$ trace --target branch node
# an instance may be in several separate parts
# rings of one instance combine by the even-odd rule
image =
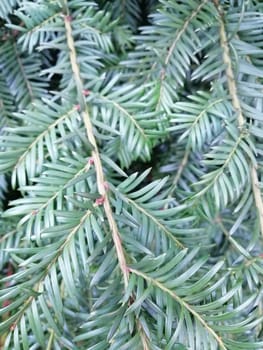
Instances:
[[[90,157],[88,161],[89,165],[94,165],[94,160],[91,156],[91,159]]]
[[[65,21],[70,22],[72,21],[72,16],[69,15],[65,15],[64,17]]]
[[[95,202],[95,204],[99,206],[103,204],[105,201],[105,196],[100,196],[102,197],[97,198]]]
[[[90,90],[84,89],[82,92],[84,96],[89,96],[90,92]]]

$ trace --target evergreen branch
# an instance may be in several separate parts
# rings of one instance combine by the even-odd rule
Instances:
[[[226,108],[226,100],[220,96],[219,98],[212,97],[214,96],[203,91],[199,91],[194,95],[188,96],[186,101],[180,101],[175,104],[175,112],[171,120],[172,125],[170,129],[172,131],[178,131],[182,130],[184,132],[179,136],[178,143],[179,143],[188,136],[190,145],[188,146],[194,151],[202,151],[206,144],[211,142],[215,136],[218,136],[222,129],[222,119],[225,120],[227,111]],[[213,128],[209,126],[213,124]]]
[[[147,136],[146,136],[144,131],[133,116],[128,112],[125,108],[115,101],[111,100],[105,96],[99,95],[99,98],[103,101],[110,104],[115,105],[113,106],[125,115],[125,116],[129,118],[129,119],[136,128],[140,133],[145,140],[147,139]]]
[[[32,149],[33,147],[37,145],[39,141],[45,137],[50,131],[52,129],[56,127],[60,123],[65,120],[73,113],[76,111],[76,107],[74,105],[74,107],[70,109],[67,113],[65,113],[56,119],[55,118],[54,122],[49,125],[48,125],[47,129],[46,129],[35,138],[34,138],[32,142],[22,154],[19,158],[14,168],[15,173],[17,170],[25,160],[25,159]]]
[[[178,183],[187,164],[191,153],[190,146],[190,145],[188,142],[183,158],[180,163],[177,171],[175,175],[168,193],[168,197],[166,198],[172,199],[174,191],[176,190]],[[168,208],[168,202],[165,207],[166,208]]]
[[[218,12],[219,10],[220,20],[220,40],[223,51],[223,61],[226,67],[226,72],[228,88],[232,103],[237,115],[238,126],[241,132],[245,124],[245,118],[243,115],[241,106],[237,91],[237,87],[235,79],[235,77],[232,65],[232,61],[229,46],[227,37],[225,29],[224,18],[223,19],[224,14],[222,9],[220,8],[222,7],[217,7]]]
[[[189,157],[190,153],[190,149],[189,145],[188,145],[184,154],[184,156],[179,166],[176,174],[174,178],[172,183],[172,187],[171,191],[174,191],[176,188],[179,180],[180,180],[182,173],[188,162]]]
[[[15,41],[15,37],[9,40],[7,38],[0,48],[1,53],[0,58],[0,62],[2,73],[3,74],[10,92],[9,93],[14,96],[18,109],[15,110],[23,109],[30,103],[47,95],[47,79],[43,77],[40,78],[40,72],[42,63],[41,60],[41,54],[36,52],[33,53],[29,56],[22,52],[22,46]]]
[[[135,269],[129,267],[129,271],[141,277],[149,283],[157,287],[161,290],[169,295],[183,307],[189,311],[191,315],[199,321],[210,334],[214,337],[218,344],[221,350],[227,350],[221,338],[209,325],[201,316],[198,312],[196,312],[192,306],[186,302],[173,291],[168,288],[162,283],[160,282],[156,279],[152,278],[144,273]]]
[[[39,30],[40,30],[48,24],[58,17],[61,17],[61,11],[56,13],[55,13],[50,16],[42,21],[42,22],[36,24],[38,25],[34,26],[27,31],[26,34],[29,35],[33,34],[33,33],[38,31]]]
[[[193,11],[189,17],[189,18],[184,21],[184,25],[182,26],[181,30],[179,30],[172,44],[169,49],[166,57],[164,62],[165,66],[162,70],[161,72],[160,81],[160,87],[159,96],[157,104],[157,109],[158,111],[161,102],[161,98],[163,89],[163,83],[165,79],[167,72],[166,73],[166,68],[168,65],[171,58],[172,54],[175,49],[177,44],[187,29],[189,25],[196,15],[200,12],[202,8],[208,1],[209,0],[203,0],[199,6]]]
[[[220,40],[223,51],[223,61],[226,66],[226,74],[229,93],[230,94],[233,106],[237,114],[237,120],[240,134],[244,133],[243,129],[245,128],[246,120],[243,114],[241,105],[239,97],[238,97],[236,80],[234,74],[229,46],[224,21],[224,12],[217,0],[213,0],[216,7],[220,17]],[[251,178],[254,197],[256,207],[257,207],[260,225],[260,231],[263,236],[263,203],[259,183],[257,171],[257,164],[251,163]]]
[[[247,260],[251,260],[254,261],[251,258],[251,256],[242,246],[232,237],[227,229],[224,224],[221,217],[219,216],[215,218],[215,222],[219,227],[222,231],[227,239],[236,251],[241,255]]]
[[[260,226],[262,236],[263,234],[263,204],[260,187],[259,181],[258,179],[257,168],[254,164],[251,168],[251,173],[252,185],[255,202],[258,211]]]
[[[31,86],[30,82],[27,78],[26,73],[25,73],[23,65],[18,51],[16,43],[13,43],[13,46],[16,57],[19,67],[27,88],[30,98],[31,102],[35,101],[34,100],[34,95],[33,90]]]
[[[78,170],[72,177],[68,178],[62,186],[58,187],[58,190],[56,191],[49,197],[47,199],[44,203],[39,203],[38,207],[36,202],[36,208],[32,211],[25,217],[23,218],[23,222],[26,222],[26,220],[33,216],[34,216],[36,219],[39,213],[41,216],[42,211],[48,207],[50,203],[52,203],[70,184],[70,183],[76,179],[85,172],[86,174],[89,170],[91,165],[89,161],[85,166]],[[28,190],[28,186],[27,188],[26,186],[21,189],[27,191]],[[34,189],[35,189],[36,194],[37,192],[37,184]],[[48,184],[46,193],[48,193]],[[37,198],[37,194],[36,195]]]
[[[0,128],[1,128],[6,125],[6,124],[10,117],[11,120],[11,113],[13,112],[14,108],[15,102],[12,95],[10,95],[10,92],[4,75],[1,71],[0,78]]]
[[[200,12],[202,8],[208,1],[209,0],[203,0],[197,8],[191,14],[188,19],[184,21],[184,24],[180,31],[177,34],[171,46],[165,59],[165,66],[167,66],[168,65],[172,54],[178,42],[187,29],[189,25],[196,15]],[[165,77],[165,73],[166,75],[165,69],[163,73]]]
[[[207,184],[205,187],[195,194],[194,194],[193,198],[199,197],[207,192],[212,186],[216,186],[221,185],[220,181],[222,177],[226,176],[226,170],[233,171],[233,165],[236,169],[240,164],[239,158],[240,154],[239,148],[242,148],[244,136],[241,132],[237,137],[237,139],[234,138],[233,143],[231,139],[231,141],[225,141],[223,146],[219,146],[215,149],[219,151],[220,157],[218,160],[216,157],[218,152],[208,154],[207,157],[211,157],[211,163],[213,164],[214,159],[216,160],[216,164],[220,166],[216,169],[203,175],[201,180],[194,184]],[[240,178],[244,186],[245,179],[246,181],[248,175],[245,173],[249,173],[249,167],[244,166],[243,173]],[[225,186],[227,186],[230,196],[234,197],[233,189],[229,185],[230,182],[224,179]],[[218,207],[220,207],[219,199],[217,194],[216,202]],[[233,182],[237,190],[241,184]],[[210,160],[208,158],[204,163],[209,164]],[[235,132],[235,130],[229,129],[228,132]],[[227,203],[227,197],[223,200]],[[243,156],[243,162],[245,162],[245,158]]]
[[[0,173],[0,265],[2,269],[0,295],[0,348],[9,349],[123,349],[262,349],[262,302],[261,298],[263,267],[263,215],[262,178],[263,141],[262,132],[263,108],[262,97],[263,21],[261,0],[242,1],[200,0],[98,0],[0,0]]]
[[[48,342],[47,349],[45,350],[52,350],[53,348],[53,343],[55,338],[55,334],[54,330],[50,329],[50,336]]]
[[[46,276],[47,276],[51,269],[57,262],[59,258],[68,244],[69,244],[75,235],[84,224],[86,220],[92,213],[89,209],[84,214],[80,219],[78,224],[68,233],[67,237],[63,243],[58,249],[55,255],[52,259],[48,264],[44,272],[41,273],[39,277],[37,282],[32,289],[33,292],[34,290],[34,294],[29,296],[23,303],[23,305],[21,309],[17,312],[16,317],[13,323],[12,322],[11,331],[12,329],[13,331],[20,321],[25,311],[30,307],[32,303],[36,298],[35,292],[36,293],[42,293],[43,289],[43,282]]]
[[[151,350],[148,343],[148,338],[143,329],[142,324],[141,326],[140,321],[138,318],[137,323],[137,328],[139,331],[140,336],[143,348],[143,350]]]
[[[213,182],[209,185],[209,187],[213,185],[224,172],[225,170],[228,166],[230,162],[237,150],[238,150],[239,146],[243,140],[244,136],[245,135],[241,134],[236,141],[231,151],[226,159],[225,159],[223,164],[219,170],[214,178]]]
[[[140,212],[145,216],[149,218],[161,231],[165,233],[165,235],[179,247],[182,249],[184,249],[185,248],[183,244],[168,230],[156,217],[144,208],[141,206],[135,201],[130,198],[125,196],[125,199]]]
[[[70,54],[70,60],[78,94],[78,99],[80,106],[81,110],[81,114],[83,118],[89,142],[90,142],[93,147],[92,156],[94,161],[94,165],[96,170],[98,191],[100,193],[105,212],[112,234],[113,241],[115,246],[120,268],[122,272],[125,286],[126,288],[128,286],[129,274],[127,267],[126,260],[123,249],[121,239],[119,234],[117,225],[114,218],[109,199],[109,196],[106,190],[107,185],[105,179],[101,160],[99,151],[95,137],[93,132],[93,128],[88,109],[86,105],[85,100],[83,93],[84,92],[84,88],[77,60],[77,56],[75,48],[71,24],[71,19],[68,12],[64,17],[64,21],[65,25],[67,42]]]
[[[206,106],[205,107],[196,117],[190,128],[188,132],[191,134],[193,131],[194,133],[195,128],[199,126],[198,125],[202,119],[203,118],[205,117],[207,112],[209,112],[212,107],[224,101],[222,100],[224,99],[220,98],[213,101]]]

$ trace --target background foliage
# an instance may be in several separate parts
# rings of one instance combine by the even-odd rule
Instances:
[[[0,265],[1,269],[0,318],[1,346],[5,349],[71,349],[102,350],[111,349],[219,350],[263,349],[262,256],[263,210],[262,198],[263,118],[262,80],[263,76],[263,6],[260,0],[158,0],[87,1],[83,0],[1,0],[0,7],[0,178]]]

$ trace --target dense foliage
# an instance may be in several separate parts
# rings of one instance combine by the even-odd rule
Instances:
[[[67,349],[74,350],[236,350],[263,349],[263,257],[262,253],[263,213],[262,195],[263,125],[263,8],[261,0],[96,0],[0,0],[0,13],[0,227],[0,331],[2,348],[6,350]]]

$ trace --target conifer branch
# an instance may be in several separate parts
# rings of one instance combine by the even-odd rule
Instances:
[[[180,163],[178,167],[177,171],[174,177],[171,187],[169,191],[168,198],[170,198],[170,200],[173,196],[173,194],[177,187],[179,181],[186,166],[188,162],[190,154],[190,147],[188,142],[183,158]],[[165,206],[168,207],[168,206],[169,205]]]
[[[182,249],[186,248],[184,246],[174,235],[161,221],[152,214],[129,197],[125,197],[126,201],[128,202],[144,215],[146,217],[147,217],[155,223],[155,224],[160,230],[162,232],[172,241],[173,241],[175,245]]]
[[[92,146],[93,146],[92,155],[96,172],[98,191],[101,196],[101,199],[110,228],[118,259],[119,265],[123,275],[125,288],[128,286],[129,274],[127,267],[125,255],[117,225],[114,218],[109,199],[109,196],[107,192],[107,187],[99,151],[95,137],[93,132],[93,128],[88,109],[84,97],[84,88],[77,59],[77,54],[75,48],[71,24],[71,19],[68,13],[64,18],[66,33],[67,42],[69,50],[71,66],[73,73],[76,85],[78,96],[78,100],[80,107],[82,116],[86,129],[88,139]]]
[[[38,293],[42,293],[43,291],[43,282],[46,276],[47,276],[51,269],[56,263],[66,247],[71,241],[80,228],[82,227],[87,219],[91,214],[91,210],[87,210],[84,214],[80,219],[79,223],[70,231],[65,240],[58,249],[55,255],[49,263],[44,272],[43,271],[39,277],[39,281],[35,283],[33,288],[31,289],[35,292]],[[22,317],[26,311],[31,305],[34,300],[36,299],[34,295],[30,295],[24,302],[22,307],[17,314],[10,328],[13,331],[20,321]]]
[[[221,350],[227,350],[221,338],[209,325],[201,316],[199,313],[194,310],[194,307],[187,303],[173,291],[168,288],[162,283],[157,280],[152,278],[144,273],[135,269],[129,268],[129,271],[143,278],[149,283],[152,285],[156,286],[163,291],[168,294],[183,307],[189,311],[192,316],[196,318],[213,337],[214,337],[218,344]]]
[[[190,148],[187,146],[186,150],[184,154],[184,156],[179,166],[176,174],[173,181],[172,186],[173,190],[177,187],[178,181],[179,181],[183,171],[188,162],[188,160],[190,153]]]
[[[184,23],[181,29],[176,35],[176,36],[171,45],[165,58],[164,65],[163,69],[161,70],[160,79],[160,85],[159,96],[156,109],[157,110],[159,109],[164,86],[163,85],[164,82],[167,74],[167,67],[169,63],[174,50],[175,50],[176,46],[184,33],[195,16],[199,13],[202,8],[208,1],[209,0],[203,0],[196,9],[184,22]],[[155,62],[154,65],[156,64]]]
[[[146,141],[147,137],[144,130],[141,127],[132,114],[131,114],[124,108],[118,103],[104,96],[100,95],[99,94],[99,98],[103,101],[108,104],[112,104],[117,109],[127,117],[139,132]]]
[[[143,348],[142,350],[150,350],[150,348],[148,342],[148,338],[144,331],[144,330],[141,323],[139,319],[137,321],[137,329],[139,330],[141,341]]]
[[[229,93],[231,98],[234,109],[237,114],[237,121],[241,136],[244,135],[244,132],[246,121],[245,117],[243,113],[240,101],[237,90],[237,86],[232,64],[232,61],[230,52],[229,45],[226,33],[224,21],[224,12],[217,0],[213,0],[219,14],[220,20],[220,38],[221,46],[223,50],[223,61],[226,67],[226,74]],[[260,188],[258,177],[257,168],[257,164],[251,164],[251,170],[250,170],[252,186],[255,203],[258,213],[260,225],[260,231],[263,236],[263,203]]]
[[[60,123],[70,117],[72,113],[76,112],[76,110],[75,105],[72,109],[71,107],[67,112],[60,116],[52,123],[43,131],[35,138],[33,140],[31,144],[27,146],[26,150],[21,154],[16,163],[14,167],[14,172],[17,172],[18,169],[25,160],[27,156],[30,152],[40,141],[42,139],[53,129],[57,127]],[[13,182],[13,187],[15,187],[15,185]]]
[[[50,331],[50,335],[48,343],[47,348],[46,350],[52,350],[52,349],[54,345],[55,334],[54,330],[51,329]]]
[[[0,291],[0,348],[29,350],[38,347],[48,350],[64,347],[69,349],[120,348],[147,350],[163,348],[220,349],[259,348],[262,335],[262,302],[258,294],[262,287],[262,242],[263,226],[261,150],[262,140],[262,49],[259,37],[263,35],[262,1],[180,0],[120,0],[102,1],[67,0],[1,0],[0,11],[1,23],[0,132],[0,257],[2,287]],[[167,179],[162,172],[175,162],[176,169],[171,179]],[[166,139],[180,148],[162,148]],[[150,165],[155,168],[154,179],[147,169]],[[161,154],[155,158],[157,149]],[[224,264],[222,253],[227,259]]]
[[[33,90],[31,84],[26,75],[20,55],[18,50],[17,45],[16,43],[13,43],[13,47],[16,57],[20,71],[27,88],[31,103],[32,102],[34,101],[34,95]]]
[[[262,236],[263,234],[263,205],[262,198],[259,181],[257,172],[257,168],[255,165],[251,167],[251,171],[252,185],[255,202],[258,211],[260,226]]]
[[[234,73],[232,64],[232,60],[231,56],[227,37],[225,29],[224,18],[224,14],[221,8],[218,6],[217,10],[218,9],[220,17],[220,36],[221,46],[223,50],[223,61],[226,67],[226,74],[229,93],[231,98],[234,109],[237,114],[237,120],[240,131],[244,128],[245,124],[245,118],[243,115],[242,109],[238,95],[237,91],[237,87]]]

